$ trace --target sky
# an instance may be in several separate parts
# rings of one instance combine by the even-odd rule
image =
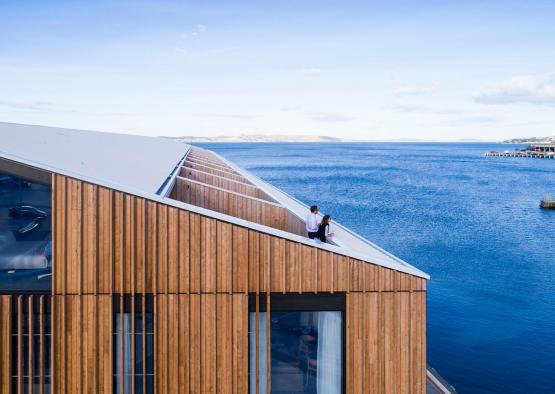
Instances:
[[[365,140],[396,139],[458,140],[463,139],[498,140],[513,137],[555,135],[555,1],[350,1],[129,1],[0,1],[0,121],[158,136],[263,134],[322,135]]]

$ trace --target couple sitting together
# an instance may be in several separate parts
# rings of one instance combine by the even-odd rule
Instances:
[[[322,242],[326,242],[328,237],[332,237],[333,233],[329,231],[329,225],[331,221],[331,215],[324,215],[321,221],[319,220],[318,211],[318,207],[314,205],[310,207],[310,212],[307,217],[306,224],[306,228],[309,238],[318,240]]]

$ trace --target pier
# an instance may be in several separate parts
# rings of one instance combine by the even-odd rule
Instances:
[[[490,151],[485,154],[486,157],[506,157],[529,158],[534,158],[555,159],[555,144],[535,144],[519,150],[499,152],[495,151]]]

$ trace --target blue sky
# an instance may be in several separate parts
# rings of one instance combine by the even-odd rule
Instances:
[[[364,139],[412,138],[450,140],[473,138],[494,140],[508,137],[555,134],[555,3],[538,1],[396,1],[384,3],[347,1],[340,2],[314,1],[192,1],[172,2],[104,1],[0,1],[0,121],[155,135],[227,135],[245,133],[315,134]]]

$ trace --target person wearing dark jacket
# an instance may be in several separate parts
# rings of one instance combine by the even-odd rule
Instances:
[[[318,239],[322,242],[326,242],[328,237],[332,237],[333,233],[329,232],[329,225],[331,221],[331,217],[330,215],[327,215],[323,216],[322,221],[319,223],[317,232],[316,237]]]

